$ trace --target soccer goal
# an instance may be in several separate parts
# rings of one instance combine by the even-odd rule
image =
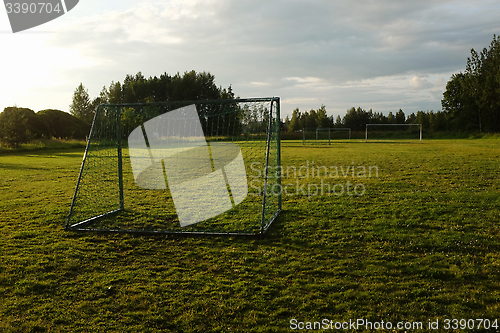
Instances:
[[[328,141],[328,144],[331,144],[331,141],[335,139],[351,139],[351,128],[316,128],[318,129],[308,130],[304,129],[300,132],[302,132],[302,142],[304,146],[307,141],[315,142],[322,141]],[[339,135],[335,133],[341,134]]]
[[[301,130],[302,134],[302,142],[304,146],[306,142],[307,141],[314,140],[315,136],[315,132],[312,130],[303,129]]]
[[[403,128],[407,126],[410,131],[409,135],[410,135],[411,138],[414,134],[411,133],[411,130],[412,126],[419,126],[419,139],[421,143],[422,141],[422,125],[420,124],[366,124],[365,133],[365,142],[368,142],[368,128],[370,127],[379,128],[388,127],[392,129],[399,127],[399,128]],[[393,131],[388,134],[393,135]]]
[[[316,131],[316,140],[326,140],[327,138],[329,145],[331,142],[332,136],[332,132],[338,131],[347,132],[348,132],[348,139],[351,139],[351,128],[317,128]]]
[[[268,98],[192,101],[138,104],[104,104],[97,108],[82,164],[66,225],[66,230],[151,233],[257,235],[265,233],[281,211],[281,179],[278,171],[280,164],[280,101],[278,97]]]

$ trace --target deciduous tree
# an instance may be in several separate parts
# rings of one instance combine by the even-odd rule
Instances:
[[[73,96],[72,102],[70,105],[70,113],[76,117],[88,123],[92,122],[95,110],[94,111],[93,106],[87,90],[81,82],[80,84],[75,90]]]
[[[31,139],[43,137],[47,131],[46,125],[37,117],[33,110],[27,108],[13,107],[7,107],[0,115],[0,141],[12,147],[18,147],[19,144],[29,142]]]

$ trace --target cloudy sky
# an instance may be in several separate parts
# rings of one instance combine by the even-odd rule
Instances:
[[[0,109],[14,105],[31,108],[35,111],[52,108],[68,111],[74,89],[82,82],[92,97],[96,97],[103,86],[108,86],[113,81],[123,81],[126,74],[134,74],[140,71],[147,77],[165,73],[173,74],[192,70],[209,72],[215,75],[217,85],[224,87],[232,85],[234,92],[241,97],[281,96],[283,117],[298,107],[302,111],[319,108],[323,103],[330,115],[343,115],[352,106],[385,113],[402,109],[407,115],[418,110],[440,110],[442,94],[451,75],[464,70],[471,48],[478,50],[489,46],[494,34],[500,35],[500,0],[424,0],[414,1],[392,0],[205,0],[137,1],[127,0],[81,0],[74,9],[58,19],[23,32],[12,34],[5,7],[0,9],[1,68],[0,91]]]

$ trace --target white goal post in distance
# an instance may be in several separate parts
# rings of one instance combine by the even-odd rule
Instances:
[[[365,133],[365,142],[367,142],[368,138],[368,126],[419,126],[420,128],[420,142],[422,142],[422,124],[366,124]]]

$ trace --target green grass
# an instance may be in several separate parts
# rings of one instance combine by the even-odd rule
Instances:
[[[290,320],[319,321],[326,318],[336,321],[365,318],[375,321],[439,321],[442,332],[445,318],[481,318],[500,319],[500,225],[500,151],[498,139],[366,143],[356,140],[303,146],[301,141],[282,141],[282,165],[298,168],[314,161],[314,166],[378,166],[378,176],[366,177],[294,177],[292,173],[283,179],[284,184],[313,185],[323,182],[330,184],[362,183],[367,191],[361,196],[311,195],[299,193],[283,197],[283,212],[263,239],[220,237],[197,237],[177,238],[67,232],[63,229],[82,159],[83,149],[49,150],[11,153],[0,156],[0,332],[129,332],[248,331],[267,332],[290,331]]]

